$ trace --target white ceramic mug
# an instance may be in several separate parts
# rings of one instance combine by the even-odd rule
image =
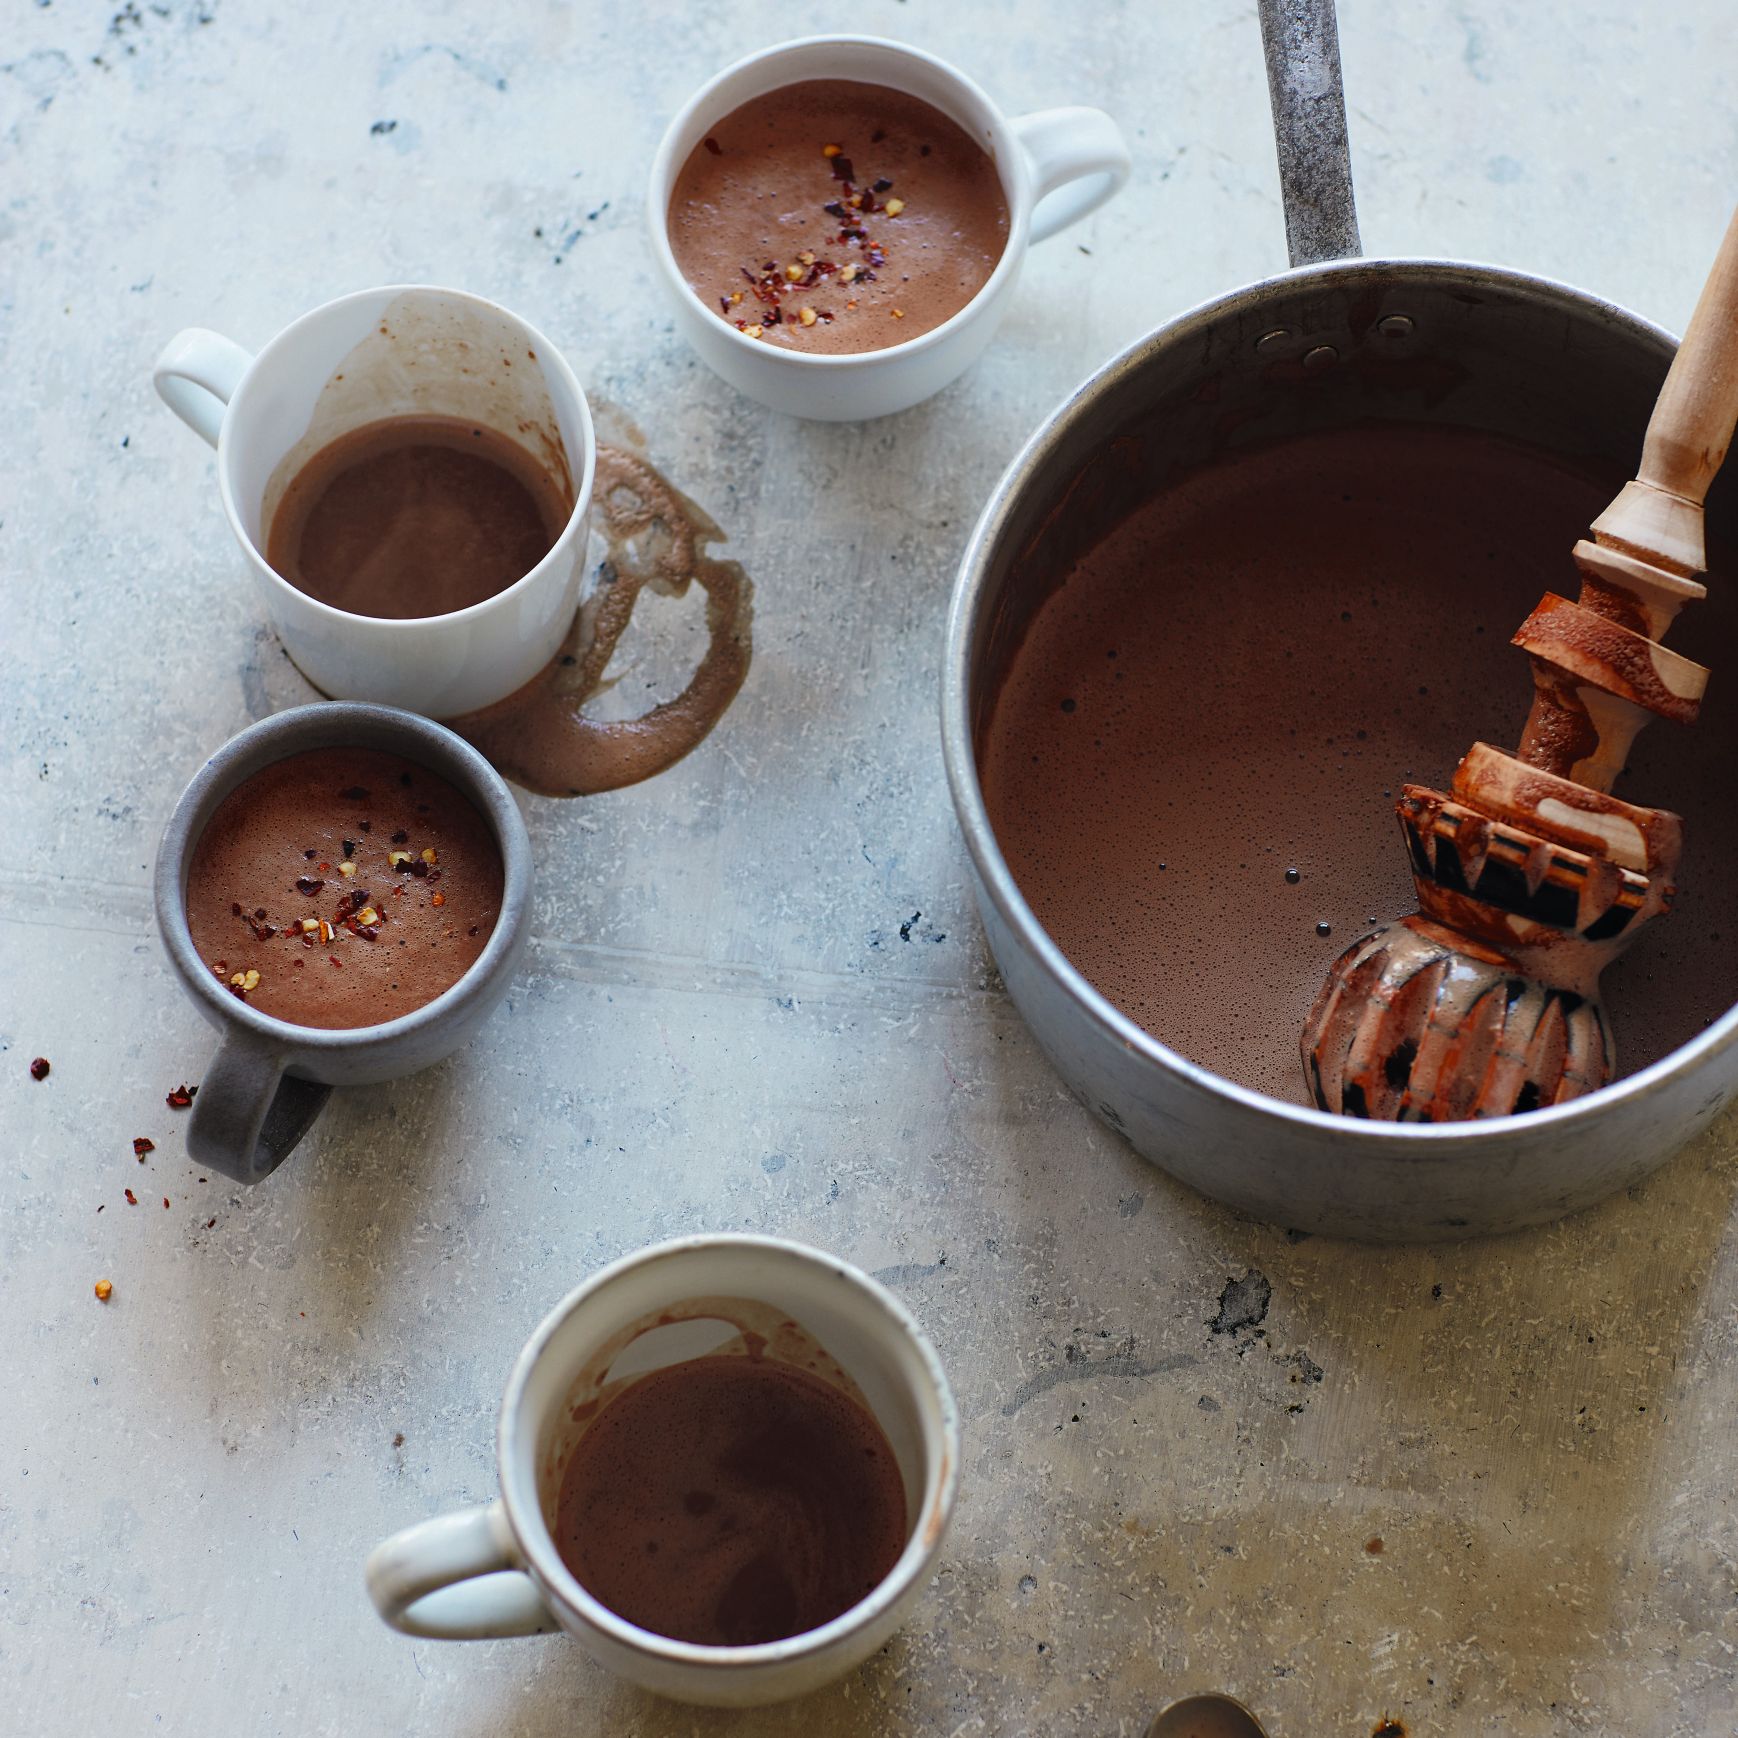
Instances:
[[[255,356],[215,332],[190,327],[171,340],[155,365],[154,385],[166,404],[216,449],[223,508],[290,659],[329,697],[377,702],[444,719],[502,700],[554,660],[578,609],[596,454],[589,408],[571,368],[544,335],[498,305],[456,290],[398,285],[358,292],[320,306],[286,327]],[[371,421],[403,414],[449,415],[477,421],[532,451],[571,493],[572,512],[557,542],[539,564],[508,588],[468,608],[437,616],[389,620],[341,611],[296,589],[270,567],[264,554],[272,513],[300,466],[329,441]]]
[[[1056,234],[1100,206],[1121,188],[1131,169],[1129,150],[1115,122],[1099,110],[1079,107],[1049,109],[1010,119],[963,73],[929,54],[902,44],[870,37],[828,36],[790,42],[749,55],[706,84],[670,123],[653,161],[648,202],[652,253],[674,303],[679,327],[703,360],[732,386],[776,410],[818,420],[856,420],[906,410],[954,380],[988,346],[1007,308],[1027,246]],[[702,302],[677,265],[668,234],[668,209],[675,180],[691,152],[720,119],[744,103],[790,84],[815,78],[884,85],[924,100],[953,120],[992,157],[1010,210],[1007,245],[992,274],[972,300],[951,318],[916,338],[888,349],[842,354],[810,354],[750,339]]]
[[[368,1590],[383,1620],[407,1634],[442,1639],[483,1639],[568,1630],[602,1663],[644,1688],[685,1701],[728,1706],[759,1705],[811,1692],[858,1665],[887,1640],[926,1585],[956,1494],[960,1453],[957,1413],[937,1354],[909,1312],[885,1288],[839,1259],[779,1238],[704,1234],[653,1246],[609,1265],[570,1294],[542,1323],[520,1354],[507,1386],[497,1433],[500,1500],[412,1526],[379,1545],[365,1566]],[[736,1331],[694,1306],[709,1301],[766,1305],[794,1321],[838,1363],[879,1422],[895,1454],[907,1496],[907,1545],[884,1581],[861,1602],[815,1630],[772,1642],[734,1647],[688,1643],[639,1628],[591,1596],[561,1561],[552,1535],[563,1470],[592,1410],[574,1405],[576,1394],[591,1395],[602,1380],[663,1367],[710,1349],[693,1335]],[[686,1309],[694,1313],[672,1325],[659,1318]]]

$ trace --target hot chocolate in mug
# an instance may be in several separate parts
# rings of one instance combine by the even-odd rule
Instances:
[[[499,1499],[412,1526],[379,1545],[365,1566],[368,1590],[383,1620],[410,1635],[457,1641],[569,1631],[604,1665],[645,1688],[684,1701],[741,1708],[812,1692],[858,1665],[887,1641],[925,1589],[955,1500],[960,1456],[958,1415],[936,1352],[910,1313],[881,1285],[836,1257],[778,1238],[698,1234],[629,1254],[585,1281],[546,1318],[520,1354],[507,1385],[498,1428]],[[780,1322],[837,1374],[879,1426],[895,1459],[905,1494],[904,1546],[877,1586],[829,1622],[779,1639],[735,1646],[702,1645],[638,1626],[602,1602],[571,1572],[557,1545],[563,1478],[581,1438],[637,1378],[709,1356],[732,1337],[739,1351],[754,1322],[767,1329],[762,1356],[773,1357]]]
[[[296,666],[329,697],[377,702],[439,718],[460,716],[503,699],[531,680],[557,656],[577,609],[584,568],[595,461],[595,437],[585,397],[570,367],[545,336],[503,307],[451,288],[397,286],[361,291],[328,303],[292,322],[255,356],[215,332],[190,327],[171,340],[156,364],[153,384],[170,408],[215,448],[224,510],[274,626]],[[392,619],[340,610],[289,583],[265,558],[273,521],[286,492],[309,461],[339,438],[374,423],[408,416],[464,419],[526,450],[570,509],[565,524],[542,560],[506,588],[452,613]]]

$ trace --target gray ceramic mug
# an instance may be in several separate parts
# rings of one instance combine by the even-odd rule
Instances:
[[[480,754],[446,728],[409,712],[359,703],[327,702],[286,711],[249,726],[219,749],[192,780],[171,814],[159,850],[153,879],[157,919],[170,960],[197,1008],[222,1034],[219,1050],[199,1083],[186,1138],[190,1158],[241,1182],[258,1182],[287,1158],[323,1108],[332,1086],[376,1083],[421,1070],[453,1052],[469,1038],[506,992],[529,934],[532,852],[523,820],[505,783]],[[483,951],[462,979],[430,1002],[394,1020],[366,1027],[325,1029],[295,1025],[263,1013],[228,992],[195,951],[186,917],[185,890],[193,850],[217,806],[242,782],[268,765],[303,751],[336,747],[368,748],[402,755],[445,779],[470,800],[488,824],[502,853],[504,880],[499,919]]]

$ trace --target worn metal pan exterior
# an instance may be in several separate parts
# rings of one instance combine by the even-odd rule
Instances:
[[[1358,420],[1425,421],[1485,430],[1630,470],[1674,345],[1669,335],[1627,311],[1561,284],[1504,269],[1433,260],[1359,260],[1304,267],[1245,288],[1182,315],[1111,362],[1052,415],[1000,480],[965,550],[946,635],[942,726],[945,761],[990,945],[1008,988],[1050,1059],[1081,1101],[1155,1162],[1202,1192],[1267,1220],[1304,1230],[1378,1240],[1438,1239],[1504,1231],[1570,1213],[1644,1176],[1710,1123],[1738,1090],[1738,1010],[1659,1062],[1587,1098],[1524,1116],[1445,1126],[1364,1124],[1264,1097],[1198,1068],[1125,1017],[1078,973],[1035,919],[996,844],[978,780],[976,739],[1026,621],[1070,558],[1178,472],[1236,450]],[[1738,599],[1714,586],[1699,625],[1705,644],[1730,645],[1738,634]],[[1738,510],[1728,489],[1709,502],[1710,548],[1738,544]],[[1729,769],[1738,747],[1711,718],[1690,752]]]

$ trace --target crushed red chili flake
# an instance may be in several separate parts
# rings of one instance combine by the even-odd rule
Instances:
[[[316,877],[304,875],[297,878],[295,884],[296,890],[305,895],[311,897],[323,889],[324,881]]]
[[[722,154],[722,148],[715,137],[709,135],[704,138],[703,143],[708,152],[716,156]]]
[[[155,1150],[155,1143],[147,1137],[134,1137],[132,1143],[133,1151],[142,1164],[146,1155]]]
[[[329,956],[330,963],[335,967],[342,969],[342,962],[335,956]]]
[[[405,829],[401,829],[391,834],[391,843],[397,845],[401,845],[407,842],[409,837],[408,833]]]
[[[124,1195],[128,1204],[137,1205],[138,1201],[136,1196],[130,1188],[124,1189]]]
[[[833,156],[830,160],[832,172],[835,178],[844,182],[853,182],[855,178],[853,166],[851,160],[842,154]]]
[[[170,1208],[170,1199],[167,1197],[163,1197],[163,1206],[166,1210]]]
[[[243,909],[239,902],[232,902],[232,915],[241,917]]]
[[[195,1085],[191,1086],[183,1083],[166,1095],[165,1103],[172,1109],[185,1109],[190,1107],[199,1087]]]
[[[206,1228],[208,1230],[214,1227],[216,1223],[216,1218],[214,1216],[207,1221]]]
[[[51,1065],[47,1058],[38,1056],[29,1063],[29,1072],[33,1080],[40,1081],[47,1077],[51,1070]]]
[[[317,849],[308,849],[304,851],[304,856],[306,860],[312,860],[316,858],[318,854]]]

